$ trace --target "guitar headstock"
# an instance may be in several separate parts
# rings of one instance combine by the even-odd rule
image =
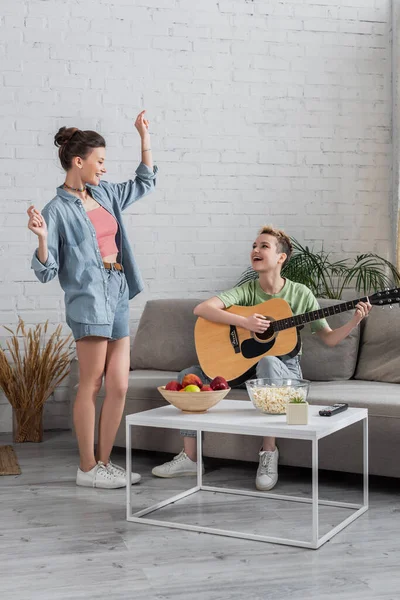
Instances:
[[[370,296],[369,297],[370,303],[373,305],[379,306],[392,305],[400,302],[400,288],[396,288],[388,289],[377,292]]]

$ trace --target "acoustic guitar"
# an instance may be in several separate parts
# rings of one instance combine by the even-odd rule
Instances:
[[[300,335],[299,331],[305,324],[340,313],[351,310],[361,301],[365,302],[369,299],[372,305],[382,306],[400,303],[400,287],[378,292],[370,296],[354,300],[317,310],[294,316],[288,303],[282,299],[271,299],[255,306],[232,306],[226,310],[231,313],[247,317],[256,313],[261,314],[271,321],[270,327],[263,333],[256,333],[237,326],[211,322],[201,317],[197,319],[195,326],[195,343],[197,354],[202,370],[211,379],[218,375],[224,377],[231,387],[239,385],[254,375],[256,365],[263,356],[294,356],[299,352],[301,345]]]

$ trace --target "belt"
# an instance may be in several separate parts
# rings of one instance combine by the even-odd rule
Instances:
[[[112,263],[103,261],[104,268],[110,270],[116,270],[124,272],[123,271],[123,266],[119,263]]]

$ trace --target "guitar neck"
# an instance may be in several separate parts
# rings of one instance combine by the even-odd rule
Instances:
[[[357,299],[321,309],[301,314],[302,315],[294,315],[290,318],[282,319],[273,322],[273,330],[280,331],[287,329],[300,326],[327,317],[354,309],[357,304],[361,301],[365,302],[369,301],[367,297],[362,297],[364,298]]]

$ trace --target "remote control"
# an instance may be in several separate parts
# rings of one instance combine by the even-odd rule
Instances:
[[[329,417],[338,413],[344,411],[348,409],[348,404],[346,403],[341,403],[343,404],[338,403],[331,406],[328,406],[323,409],[320,410],[319,413],[320,416],[327,416]]]

